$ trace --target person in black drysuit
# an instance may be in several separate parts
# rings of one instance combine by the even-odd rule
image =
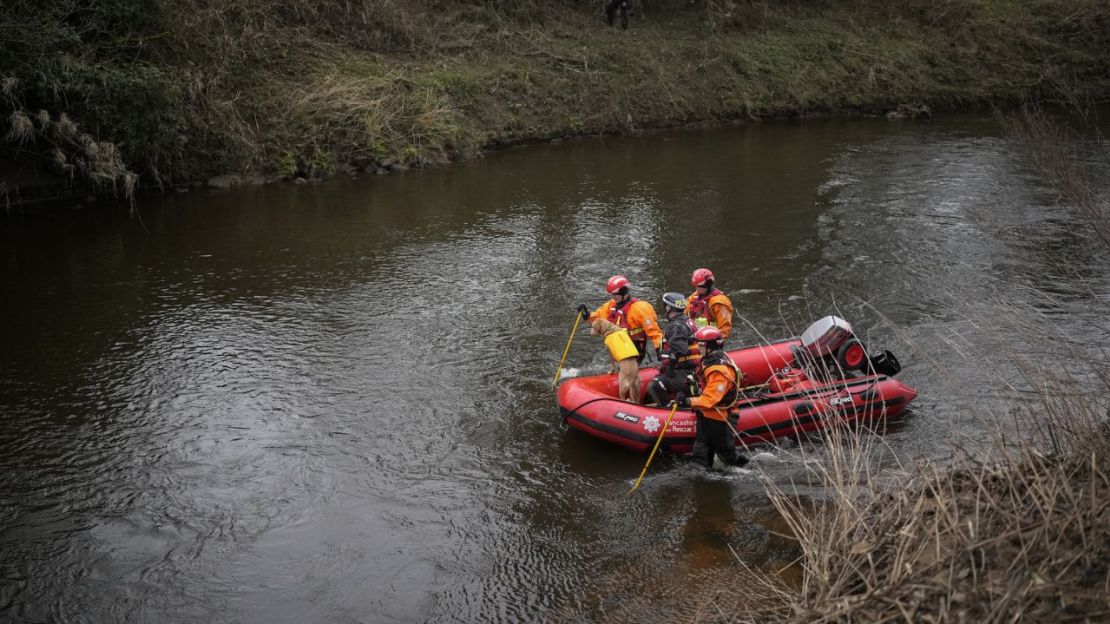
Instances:
[[[697,344],[693,342],[693,335],[696,329],[694,322],[684,313],[688,302],[682,293],[668,292],[663,297],[665,319],[663,323],[664,342],[660,355],[660,372],[650,383],[648,387],[649,396],[660,406],[665,405],[678,393],[689,393],[690,377],[696,369],[699,357]]]
[[[622,29],[628,30],[628,10],[629,0],[607,0],[605,8],[606,19],[608,26],[614,26],[615,14],[619,11]]]

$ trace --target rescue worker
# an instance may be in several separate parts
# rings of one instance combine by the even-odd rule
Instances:
[[[620,13],[621,26],[623,30],[628,30],[628,10],[629,0],[607,0],[605,8],[606,22],[610,27],[614,25],[614,20],[616,13]]]
[[[657,360],[664,336],[658,324],[657,314],[651,304],[631,296],[629,279],[622,275],[615,275],[608,280],[605,291],[612,297],[591,314],[585,304],[580,304],[577,308],[578,313],[584,318],[591,322],[596,318],[603,318],[627,330],[638,351],[637,362],[641,364],[646,354],[649,341],[654,350]]]
[[[719,329],[724,339],[728,338],[731,332],[733,307],[730,299],[715,287],[713,274],[708,268],[699,268],[692,273],[691,285],[695,287],[695,292],[690,295],[688,300],[687,313],[698,327],[712,326]]]
[[[682,394],[677,395],[675,401],[681,407],[692,407],[696,413],[696,434],[692,453],[695,460],[711,469],[716,455],[727,465],[742,466],[748,462],[748,458],[736,451],[734,433],[739,412],[736,407],[741,379],[740,370],[723,350],[724,338],[722,333],[717,327],[707,326],[698,329],[693,336],[701,351],[701,361],[696,374],[701,393],[696,397],[688,398]]]
[[[658,405],[665,405],[679,392],[695,394],[689,391],[689,380],[695,372],[700,358],[697,346],[693,339],[696,328],[693,321],[684,313],[688,302],[682,293],[668,292],[663,295],[665,318],[663,325],[664,338],[660,361],[660,373],[649,383],[648,392]]]

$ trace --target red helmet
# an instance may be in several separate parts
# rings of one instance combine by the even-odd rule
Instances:
[[[605,289],[607,293],[611,295],[618,294],[619,291],[624,288],[628,288],[630,284],[629,280],[624,275],[616,275],[609,279]]]
[[[723,340],[723,336],[720,330],[716,327],[709,325],[697,329],[694,335],[695,341],[702,342],[718,342]]]
[[[693,273],[691,279],[691,285],[696,287],[704,285],[714,280],[714,275],[708,268],[698,268]]]

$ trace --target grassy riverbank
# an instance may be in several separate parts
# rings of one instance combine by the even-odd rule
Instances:
[[[125,190],[137,181],[179,183],[227,172],[281,175],[327,173],[354,165],[372,170],[468,157],[490,147],[569,136],[812,113],[937,109],[1055,97],[1062,89],[1102,100],[1110,96],[1110,7],[1095,0],[881,0],[801,1],[651,0],[626,31],[605,26],[597,1],[472,0],[244,0],[233,2],[132,0],[40,2],[15,0],[16,8],[0,31],[7,156]]]

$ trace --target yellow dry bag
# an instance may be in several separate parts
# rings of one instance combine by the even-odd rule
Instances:
[[[637,357],[639,353],[626,330],[621,330],[610,334],[605,337],[604,341],[614,361],[620,361],[630,357]]]

